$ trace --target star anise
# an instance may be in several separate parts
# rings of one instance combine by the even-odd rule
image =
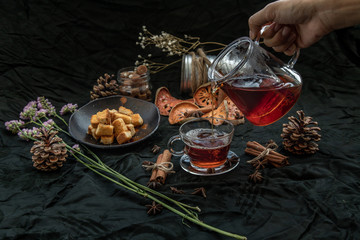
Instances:
[[[225,164],[227,167],[231,167],[237,163],[238,163],[239,159],[239,157],[235,156],[230,157],[232,158],[227,159],[227,162],[226,160]]]
[[[254,173],[249,175],[249,179],[255,183],[260,182],[263,180],[263,176],[262,176],[261,172],[260,172],[257,170],[256,169]]]
[[[152,204],[145,205],[148,209],[147,214],[150,215],[155,215],[161,212],[163,208],[164,207],[160,204],[158,204],[154,201],[153,200]]]
[[[178,188],[172,187],[170,186],[171,191],[176,194],[183,194],[186,193],[182,190],[176,189]]]
[[[204,197],[204,198],[208,197],[206,195],[206,191],[204,187],[199,187],[201,188],[196,188],[193,190],[195,191],[190,194],[196,195],[200,195]]]
[[[154,189],[155,189],[161,186],[161,183],[157,181],[150,181],[147,183],[147,187]]]
[[[154,154],[158,153],[159,152],[161,148],[157,145],[154,145],[151,150]]]

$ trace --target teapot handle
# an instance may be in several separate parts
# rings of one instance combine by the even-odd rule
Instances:
[[[287,67],[292,68],[293,68],[297,61],[299,57],[300,53],[300,48],[296,48],[298,49],[296,51],[287,64]],[[271,26],[274,22],[267,24],[263,26],[262,27],[255,40],[255,44],[259,45],[260,44],[260,40],[261,36],[266,29]]]

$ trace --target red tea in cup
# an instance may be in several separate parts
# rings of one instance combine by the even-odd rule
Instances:
[[[217,130],[207,129],[196,129],[190,131],[186,133],[187,137],[194,138],[194,140],[186,144],[184,152],[190,157],[192,164],[198,167],[205,168],[212,168],[220,166],[226,162],[227,156],[230,146],[230,142],[221,138],[225,135]]]
[[[179,129],[180,135],[173,136],[168,143],[169,150],[176,156],[181,156],[185,154],[189,157],[191,165],[199,169],[215,168],[221,166],[226,162],[230,147],[234,131],[234,127],[232,123],[226,120],[221,120],[224,122],[220,125],[212,125],[212,121],[211,118],[207,119],[203,119],[195,119],[184,123]],[[173,149],[174,141],[182,140],[185,146],[184,150],[176,151]]]

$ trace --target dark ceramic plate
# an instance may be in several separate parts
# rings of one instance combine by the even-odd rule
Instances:
[[[158,128],[160,120],[160,116],[158,108],[153,103],[138,99],[124,96],[110,96],[112,97],[101,98],[90,102],[83,106],[77,111],[72,114],[69,121],[69,132],[73,138],[84,144],[92,147],[105,149],[114,148],[123,148],[141,142],[151,136]],[[91,116],[107,108],[112,109],[117,109],[121,106],[131,109],[135,113],[139,113],[145,122],[142,128],[141,126],[133,138],[138,140],[122,144],[118,144],[115,139],[114,144],[105,145],[94,139],[91,135],[87,134],[87,130],[90,123]]]

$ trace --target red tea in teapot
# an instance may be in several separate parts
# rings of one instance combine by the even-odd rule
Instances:
[[[230,79],[222,83],[221,88],[244,114],[249,121],[255,125],[262,126],[271,124],[279,119],[291,109],[299,97],[301,92],[301,84],[293,84],[293,81],[287,77],[282,76],[278,76],[278,79],[260,77],[255,75],[255,76],[244,78],[238,78]]]

